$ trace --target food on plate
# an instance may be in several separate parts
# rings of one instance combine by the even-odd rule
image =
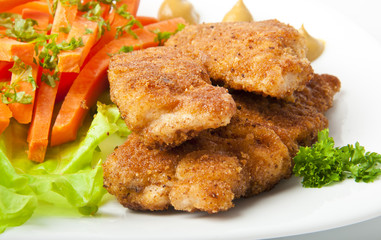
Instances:
[[[209,56],[206,63],[206,67],[212,79],[223,82],[224,86],[235,89],[248,91],[279,98],[292,100],[293,91],[302,89],[308,81],[312,78],[313,72],[312,68],[305,54],[306,49],[304,39],[298,31],[291,26],[280,22],[277,20],[265,20],[267,21],[247,22],[238,22],[212,23],[189,26],[174,36],[166,42],[166,46],[174,46],[182,48],[191,47],[190,51],[197,50]]]
[[[185,0],[164,0],[161,5],[158,11],[158,19],[162,21],[163,20],[165,20],[179,17],[184,18],[187,23],[192,24],[198,24],[200,19],[199,15],[193,6],[189,1]]]
[[[305,28],[303,24],[299,30],[299,31],[304,37],[306,40],[306,44],[307,48],[306,55],[307,59],[312,62],[313,61],[317,59],[323,52],[325,47],[325,43],[323,40],[315,38],[308,33]]]
[[[243,1],[244,0],[238,0],[237,2],[229,12],[225,14],[224,18],[223,18],[222,22],[250,22],[254,20],[250,12],[247,8]]]
[[[340,88],[340,82],[336,77],[329,75],[315,75],[303,90],[295,93],[295,102],[291,102],[233,90],[232,95],[237,105],[237,113],[231,118],[231,123],[224,127],[202,132],[196,137],[175,148],[164,151],[156,148],[148,148],[135,133],[131,134],[125,143],[116,149],[108,158],[104,164],[104,186],[111,194],[115,195],[122,205],[131,209],[148,210],[163,210],[172,205],[176,210],[193,211],[199,210],[213,213],[226,210],[234,206],[232,200],[236,198],[251,196],[270,189],[281,180],[290,176],[292,172],[292,158],[296,153],[299,146],[310,145],[316,138],[318,131],[327,127],[328,121],[323,114],[332,104],[333,97]]]
[[[111,61],[108,73],[111,99],[118,107],[129,129],[139,135],[147,146],[160,147],[173,147],[195,136],[204,129],[215,128],[227,125],[235,112],[236,107],[233,99],[225,88],[213,86],[203,63],[207,57],[198,56],[192,58],[174,47],[158,47],[114,56]]]
[[[293,171],[295,175],[303,177],[302,183],[304,187],[320,188],[324,186],[327,186],[335,182],[339,182],[353,177],[356,182],[372,182],[378,178],[381,174],[381,154],[373,152],[366,152],[364,147],[357,142],[355,145],[349,144],[343,147],[336,147],[333,138],[329,137],[329,130],[326,129],[318,133],[318,141],[311,146],[313,147],[301,147],[298,153],[294,158],[294,166]]]

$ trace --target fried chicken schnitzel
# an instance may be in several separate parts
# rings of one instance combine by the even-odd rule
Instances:
[[[283,98],[292,99],[292,95],[295,90],[301,90],[312,77],[313,73],[312,67],[306,57],[306,48],[305,41],[298,31],[291,26],[282,23],[277,20],[266,20],[268,21],[245,22],[231,22],[191,25],[170,38],[165,45],[172,46],[185,49],[190,47],[189,52],[194,52],[207,55],[206,68],[212,79],[223,82],[226,87],[241,90],[272,96],[278,98]]]
[[[125,143],[119,147],[111,154],[103,165],[104,173],[104,185],[108,192],[116,196],[119,202],[127,208],[139,210],[163,210],[172,205],[175,209],[192,212],[198,210],[213,213],[226,210],[234,206],[233,199],[251,196],[273,188],[280,180],[290,177],[292,170],[292,159],[300,145],[308,145],[315,141],[318,131],[328,127],[328,122],[323,114],[332,104],[334,94],[340,89],[340,82],[336,77],[328,75],[314,75],[313,79],[309,82],[304,90],[295,93],[295,102],[288,102],[268,97],[257,96],[251,93],[237,91],[232,94],[237,105],[237,112],[227,126],[201,132],[198,136],[175,148],[163,151],[158,149],[147,148],[135,132],[131,134]]]
[[[207,72],[203,65],[204,58],[200,55],[191,57],[172,47],[157,47],[114,56],[110,63],[109,72],[110,92],[112,101],[116,103],[129,129],[138,134],[147,146],[156,147],[173,147],[195,136],[204,129],[215,128],[227,125],[236,110],[235,102],[225,88],[212,86]]]

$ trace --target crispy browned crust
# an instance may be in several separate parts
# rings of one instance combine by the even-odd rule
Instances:
[[[189,48],[189,52],[196,52],[207,55],[206,63],[206,67],[211,78],[223,82],[225,86],[230,88],[263,94],[279,98],[292,98],[293,91],[302,89],[305,85],[312,77],[313,71],[306,57],[305,48],[305,40],[296,29],[277,20],[231,23],[213,23],[187,26],[184,30],[171,37],[166,43],[167,46],[174,46],[180,48]]]
[[[117,104],[128,127],[142,138],[145,144],[152,147],[173,147],[195,136],[204,129],[215,128],[227,125],[236,109],[234,101],[225,88],[212,86],[207,72],[203,65],[203,60],[200,56],[192,58],[185,56],[182,52],[170,47],[157,47],[115,56],[111,61],[109,69],[109,77],[111,97],[112,101]]]
[[[293,103],[243,92],[234,92],[233,96],[237,104],[237,112],[233,117],[229,125],[216,129],[202,132],[196,137],[173,149],[163,151],[146,147],[136,134],[131,134],[125,143],[110,155],[104,165],[104,183],[107,190],[116,197],[126,207],[138,210],[163,210],[172,205],[175,209],[193,212],[197,210],[213,213],[226,210],[234,206],[233,199],[251,196],[271,189],[282,179],[290,177],[292,170],[292,158],[296,152],[299,145],[310,145],[316,138],[318,131],[327,127],[328,122],[322,113],[331,107],[334,94],[340,89],[340,83],[337,78],[329,75],[315,75],[304,91],[298,92]]]

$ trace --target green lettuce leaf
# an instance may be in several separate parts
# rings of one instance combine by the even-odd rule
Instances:
[[[115,137],[123,141],[130,132],[125,125],[116,106],[97,103],[98,112],[93,119],[89,118],[80,131],[77,141],[48,149],[44,163],[35,163],[27,159],[26,151],[27,145],[25,141],[27,132],[27,128],[14,122],[9,127],[0,137],[0,233],[9,227],[21,225],[29,219],[40,205],[48,203],[52,206],[76,208],[82,215],[88,215],[96,213],[106,191],[103,187],[103,174],[101,163],[115,146]],[[111,144],[110,142],[106,148],[107,139],[114,137]]]

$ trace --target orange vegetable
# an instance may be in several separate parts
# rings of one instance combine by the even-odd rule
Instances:
[[[21,14],[24,9],[29,9],[38,11],[43,12],[50,15],[50,19],[52,22],[53,17],[50,12],[49,7],[46,1],[27,1],[29,2],[16,6],[8,11],[7,9],[7,12]]]
[[[63,52],[58,55],[59,59],[58,66],[60,72],[79,72],[82,65],[91,48],[94,44],[96,40],[98,32],[98,24],[95,22],[82,17],[77,17],[72,26],[67,39],[69,40],[73,38],[77,39],[82,38],[84,46],[71,51],[67,51]],[[86,30],[89,30],[93,33],[86,33]]]
[[[50,22],[50,14],[38,11],[39,10],[29,9],[31,8],[26,8],[22,10],[22,14],[21,14],[23,19],[31,19],[36,20],[38,24],[37,29],[40,29],[45,30],[48,26]]]
[[[0,134],[8,127],[10,120],[11,116],[12,118],[12,113],[6,104],[2,103],[2,102],[0,99]],[[0,97],[1,98],[1,94]]]
[[[62,4],[61,1],[57,1],[57,6],[52,26],[51,33],[54,34],[58,34],[57,43],[59,43],[67,39],[68,34],[61,30],[59,29],[65,29],[71,26],[74,21],[75,20],[78,9],[77,10],[77,5],[72,5]]]
[[[95,45],[91,50],[86,61],[86,62],[90,59],[101,49],[108,43],[114,39],[117,32],[117,27],[122,26],[128,23],[130,21],[120,16],[114,11],[109,15],[109,20],[112,22],[111,25],[110,31],[106,31],[102,37]],[[134,16],[136,16],[136,14],[140,1],[141,0],[121,0],[116,3],[117,8],[123,6],[124,4],[128,6],[126,11],[130,13]]]
[[[9,10],[19,5],[24,4],[30,2],[30,0],[0,0],[0,12],[7,12],[7,10]]]
[[[9,81],[10,81],[11,77],[11,72],[9,70],[13,65],[13,63],[11,62],[0,61],[0,82]]]
[[[14,61],[13,56],[17,56],[23,60],[23,62],[29,65],[33,63],[34,48],[34,44],[32,43],[28,43],[20,42],[16,40],[8,38],[0,38],[0,61],[5,61],[10,62]]]
[[[19,92],[24,92],[29,95],[32,96],[32,102],[29,104],[13,103],[8,105],[10,109],[12,112],[13,116],[19,123],[23,124],[27,124],[31,122],[32,118],[34,102],[35,92],[31,83],[24,81],[20,81],[17,83],[19,87],[16,90]],[[38,67],[37,65],[33,64],[31,65],[32,69],[32,77],[37,80]],[[17,79],[21,77],[21,78],[25,78],[27,76],[20,76],[16,74],[12,74],[11,83],[15,81]]]
[[[144,26],[155,23],[159,22],[157,18],[145,16],[136,16],[136,19]],[[134,29],[139,28],[137,27],[139,26],[135,25],[131,28]]]
[[[38,162],[43,162],[48,144],[49,137],[54,107],[57,91],[59,86],[59,82],[57,82],[55,87],[52,87],[43,82],[41,82],[36,98],[35,108],[31,125],[29,130],[28,137],[29,146],[28,153],[28,159]],[[62,4],[61,1],[58,1],[51,32],[53,34],[58,34],[57,43],[67,39],[68,34],[61,30],[61,28],[66,28],[70,27],[76,18],[77,10],[77,6]],[[47,75],[48,71],[43,70]]]
[[[123,46],[133,46],[135,50],[155,46],[158,44],[153,41],[157,34],[152,33],[148,28],[159,29],[162,31],[168,31],[172,32],[176,30],[179,23],[184,23],[183,18],[179,18],[152,24],[155,26],[148,25],[147,28],[139,29],[134,32],[140,37],[136,39],[131,36],[126,34],[119,38],[111,41],[96,54],[84,67],[75,80],[66,97],[62,105],[53,127],[51,139],[51,146],[62,144],[76,139],[78,129],[82,124],[84,118],[90,107],[95,104],[98,97],[106,88],[108,84],[107,79],[107,70],[110,59],[109,54],[117,53]]]
[[[33,120],[29,129],[28,136],[29,147],[28,154],[28,159],[38,162],[43,162],[45,157],[46,150],[48,145],[48,140],[52,118],[56,94],[57,94],[58,84],[54,88],[48,85],[44,82],[41,82],[36,99],[36,106],[34,112]]]
[[[77,78],[78,74],[79,73],[69,72],[65,72],[61,74],[60,81],[58,88],[56,99],[56,103],[63,101],[69,90],[75,79]]]

